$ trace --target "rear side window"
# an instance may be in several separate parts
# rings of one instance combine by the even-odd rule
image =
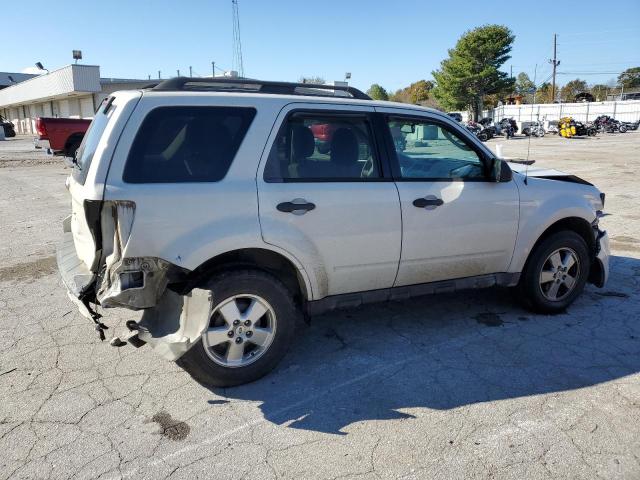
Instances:
[[[284,123],[273,145],[265,168],[264,179],[268,182],[313,182],[336,181],[367,181],[380,179],[380,171],[375,152],[371,126],[367,115],[357,114],[334,114],[323,112],[305,113],[292,114]]]
[[[172,183],[195,182],[215,182],[221,180],[226,175],[256,113],[254,108],[226,107],[160,107],[151,111],[144,120],[127,158],[123,176],[124,181],[130,183]]]
[[[109,119],[108,115],[103,112],[103,107],[109,99],[105,99],[98,109],[90,125],[76,154],[75,167],[72,174],[75,180],[84,185],[89,168],[101,137],[108,123]]]

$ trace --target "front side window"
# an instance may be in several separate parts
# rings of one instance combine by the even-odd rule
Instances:
[[[388,124],[394,145],[401,178],[410,179],[438,180],[457,179],[481,179],[485,177],[484,165],[478,154],[454,131],[440,124],[427,121],[392,117],[388,119]]]
[[[290,116],[281,128],[271,150],[265,169],[264,177],[266,182],[298,181],[302,182],[323,181],[363,181],[380,178],[380,171],[375,152],[371,126],[366,115],[347,115],[315,113],[297,113]]]
[[[124,170],[123,178],[126,183],[172,183],[195,182],[215,182],[224,178],[255,115],[254,108],[226,107],[160,107],[151,111],[144,120],[130,150]]]

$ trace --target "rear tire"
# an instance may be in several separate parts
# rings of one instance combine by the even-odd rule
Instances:
[[[587,245],[582,237],[573,231],[566,230],[552,234],[535,247],[528,260],[518,286],[518,294],[521,300],[528,309],[540,313],[559,313],[564,311],[580,294],[584,288],[590,271],[591,261]]]
[[[293,295],[276,276],[257,270],[239,270],[219,274],[211,278],[202,288],[211,290],[212,313],[208,329],[197,343],[176,362],[201,384],[218,387],[228,387],[255,381],[270,372],[286,354],[292,342],[298,320],[302,318],[301,312],[294,302]]]

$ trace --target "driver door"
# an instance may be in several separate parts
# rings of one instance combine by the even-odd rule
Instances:
[[[406,110],[388,109],[376,109],[385,113],[385,123],[388,129],[388,141],[394,178],[400,195],[403,225],[401,258],[395,286],[400,286],[505,272],[510,262],[516,239],[519,215],[519,195],[514,181],[497,183],[486,177],[485,154],[463,129],[439,116],[408,116]]]

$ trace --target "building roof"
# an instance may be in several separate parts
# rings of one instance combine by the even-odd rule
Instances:
[[[2,88],[13,85],[20,82],[24,81],[36,76],[38,75],[33,74],[29,74],[13,72],[0,72],[0,88]],[[9,78],[10,75],[14,81],[11,81]]]

